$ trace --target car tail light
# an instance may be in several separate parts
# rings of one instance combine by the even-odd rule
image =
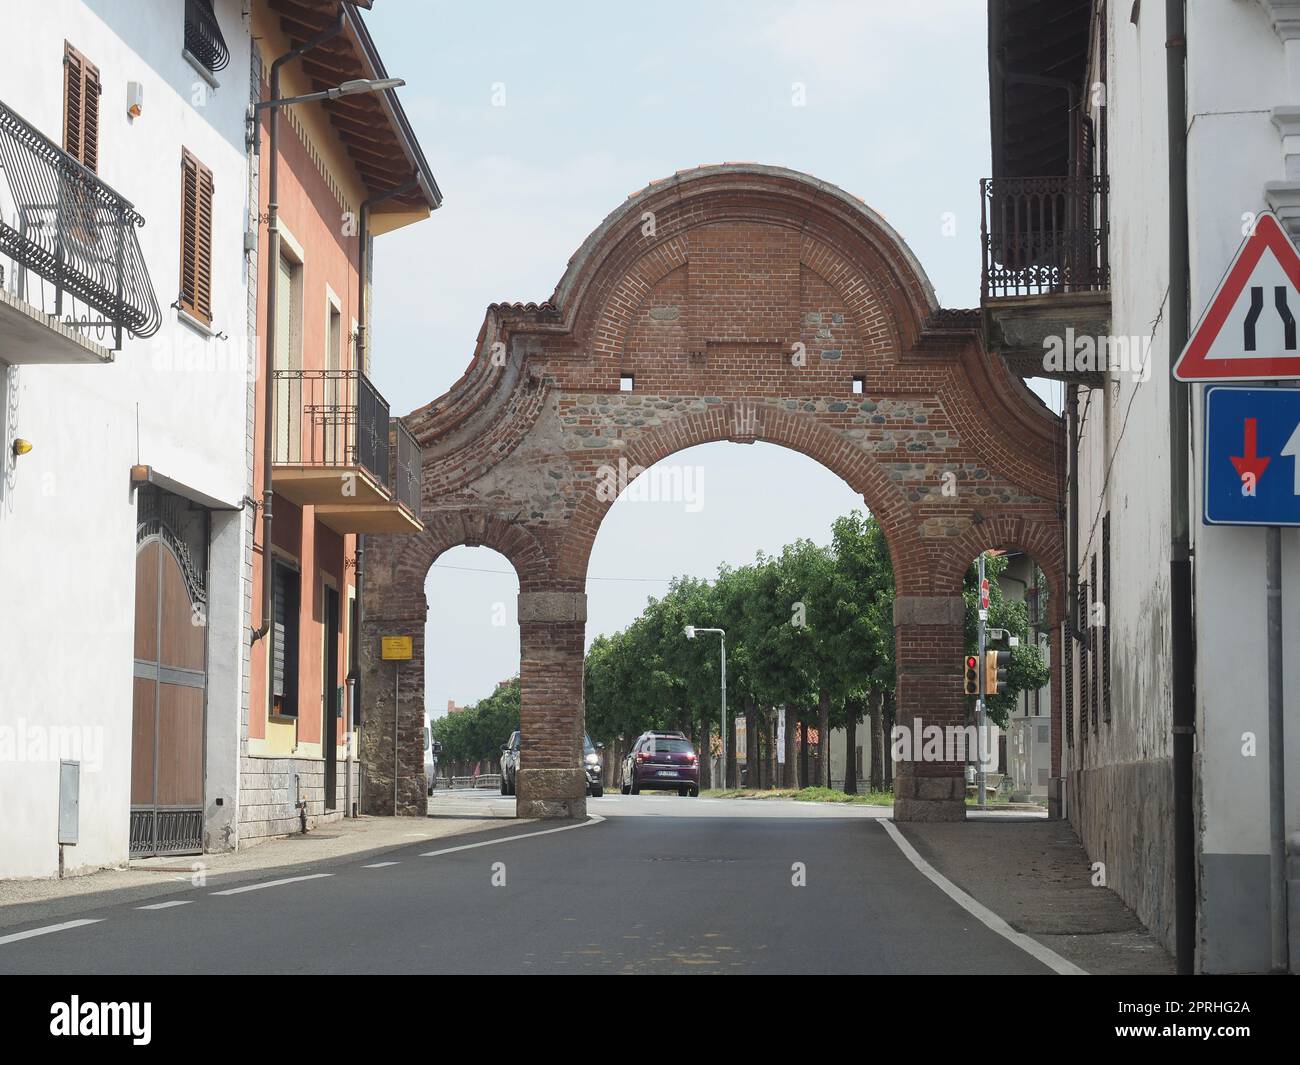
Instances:
[[[686,757],[687,762],[693,764],[697,762],[697,755],[693,753],[688,753]]]
[[[648,760],[649,756],[646,752],[638,752],[636,756],[637,762],[644,762]]]

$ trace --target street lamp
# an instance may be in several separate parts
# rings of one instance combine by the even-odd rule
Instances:
[[[697,633],[716,633],[720,635],[721,657],[721,726],[720,730],[721,748],[720,769],[721,785],[724,790],[727,784],[726,774],[727,742],[726,681],[726,665],[725,632],[722,628],[698,628],[687,624],[683,630],[686,638],[693,640]]]

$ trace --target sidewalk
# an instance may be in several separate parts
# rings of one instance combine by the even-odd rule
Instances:
[[[898,823],[898,830],[935,869],[1013,926],[1092,974],[1173,974],[1174,960],[1111,889],[1092,886],[1091,862],[1068,822],[1003,814],[971,814],[965,823]]]
[[[100,902],[95,896],[126,891],[127,896],[115,895],[113,902],[155,898],[197,886],[199,877],[207,884],[232,882],[262,870],[308,864],[388,850],[423,841],[515,826],[529,822],[479,817],[437,819],[410,817],[363,817],[327,823],[307,834],[269,840],[235,852],[137,859],[122,867],[63,879],[0,880],[0,927],[81,911]]]

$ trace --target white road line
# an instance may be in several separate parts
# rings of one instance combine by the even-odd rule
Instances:
[[[892,821],[881,818],[879,822],[915,868],[964,909],[991,930],[1000,935],[1060,975],[1090,975],[1087,971],[1072,963],[1031,937],[1015,930],[1004,920],[954,884],[932,867],[903,836]]]
[[[401,864],[396,861],[386,861],[384,862],[380,862],[363,866],[363,868],[372,869],[382,868],[398,864]]]
[[[238,887],[210,893],[215,896],[227,896],[252,891],[333,876],[331,872],[314,874],[288,878]]]
[[[420,857],[431,857],[523,839],[529,839],[545,835],[587,827],[603,822],[605,818],[592,814],[587,821],[577,824],[572,824],[550,829],[504,837],[500,837],[479,842],[422,853]]]
[[[0,945],[11,943],[47,934],[101,922],[102,919],[78,919],[70,921],[11,934],[0,937]]]
[[[172,900],[154,904],[137,907],[137,909],[144,910],[160,910],[189,904],[194,900]]]

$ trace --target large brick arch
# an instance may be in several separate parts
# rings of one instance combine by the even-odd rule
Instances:
[[[608,500],[598,489],[611,469],[648,466],[684,448],[709,441],[770,442],[804,453],[843,477],[881,521],[890,545],[898,592],[895,617],[900,717],[945,725],[963,721],[961,573],[981,547],[1024,547],[1046,570],[1056,605],[1063,585],[1060,514],[1061,424],[981,344],[976,313],[941,309],[918,262],[896,232],[860,201],[829,184],[796,172],[745,163],[688,170],[646,187],[609,215],[576,252],[550,300],[490,306],[468,369],[447,394],[405,419],[422,446],[422,537],[368,537],[363,668],[377,677],[377,645],[382,626],[423,625],[423,576],[441,544],[488,543],[510,558],[519,574],[523,753],[518,804],[520,815],[573,816],[585,811],[580,752],[586,567]],[[964,816],[962,766],[921,762],[899,766],[896,817],[957,819]],[[386,768],[381,743],[366,757],[368,774],[392,784],[391,728]],[[366,720],[385,720],[383,684],[364,683]],[[423,721],[413,701],[398,717]]]

